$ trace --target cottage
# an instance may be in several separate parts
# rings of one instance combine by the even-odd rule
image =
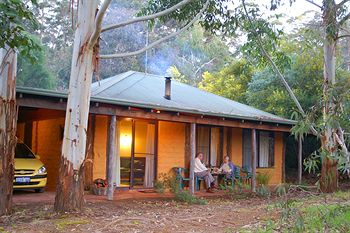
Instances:
[[[253,157],[256,161],[256,167],[257,171],[270,173],[271,177],[270,184],[280,184],[284,178],[284,136],[289,133],[294,122],[228,99],[218,96],[161,76],[130,71],[92,84],[87,149],[87,156],[85,180],[88,186],[95,178],[106,178],[108,169],[108,146],[110,138],[116,138],[116,161],[113,166],[117,174],[114,178],[117,188],[151,188],[154,180],[161,174],[170,172],[173,167],[189,167],[191,156],[190,137],[195,138],[195,150],[204,154],[205,163],[211,166],[219,166],[224,156],[228,155],[237,166],[251,166]],[[54,189],[57,181],[67,96],[65,92],[52,91],[39,89],[17,87],[17,98],[19,107],[18,124],[18,137],[28,145],[38,154],[48,169],[48,189]],[[107,137],[112,117],[116,117],[116,137]],[[257,151],[256,157],[252,156],[252,151]],[[256,138],[256,142],[252,144],[252,138]]]

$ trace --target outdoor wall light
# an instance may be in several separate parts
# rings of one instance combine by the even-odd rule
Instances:
[[[120,146],[123,147],[130,147],[131,145],[132,139],[130,135],[126,134],[124,136],[123,134],[120,138]]]

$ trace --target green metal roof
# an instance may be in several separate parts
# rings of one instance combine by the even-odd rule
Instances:
[[[199,89],[173,80],[171,86],[171,100],[164,99],[165,80],[162,76],[147,74],[133,71],[129,71],[124,73],[114,76],[92,84],[91,95],[91,101],[96,102],[127,106],[142,108],[148,108],[166,111],[182,112],[195,114],[247,120],[286,124],[292,125],[295,121],[282,118],[277,116],[257,109]],[[17,87],[17,92],[22,93],[50,97],[67,98],[67,92],[56,91],[23,87]]]

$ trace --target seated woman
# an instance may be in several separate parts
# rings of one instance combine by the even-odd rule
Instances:
[[[234,176],[235,166],[230,160],[229,156],[225,156],[224,159],[224,160],[221,166],[220,167],[219,171],[224,174],[225,174],[227,179],[231,179]]]

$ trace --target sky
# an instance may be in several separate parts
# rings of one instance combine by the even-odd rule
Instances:
[[[259,5],[264,6],[260,9],[264,11],[268,14],[283,14],[286,16],[282,19],[280,19],[283,28],[285,32],[291,31],[295,28],[298,27],[314,18],[315,12],[320,13],[320,9],[316,6],[310,3],[305,0],[296,0],[290,7],[289,0],[283,0],[281,1],[286,3],[285,4],[281,6],[276,10],[271,12],[269,8],[271,1],[272,0],[259,0]],[[293,18],[298,19],[292,23],[288,23],[289,18]],[[318,0],[313,1],[318,4],[322,4],[322,2]],[[305,12],[309,12],[305,14],[304,15]]]

